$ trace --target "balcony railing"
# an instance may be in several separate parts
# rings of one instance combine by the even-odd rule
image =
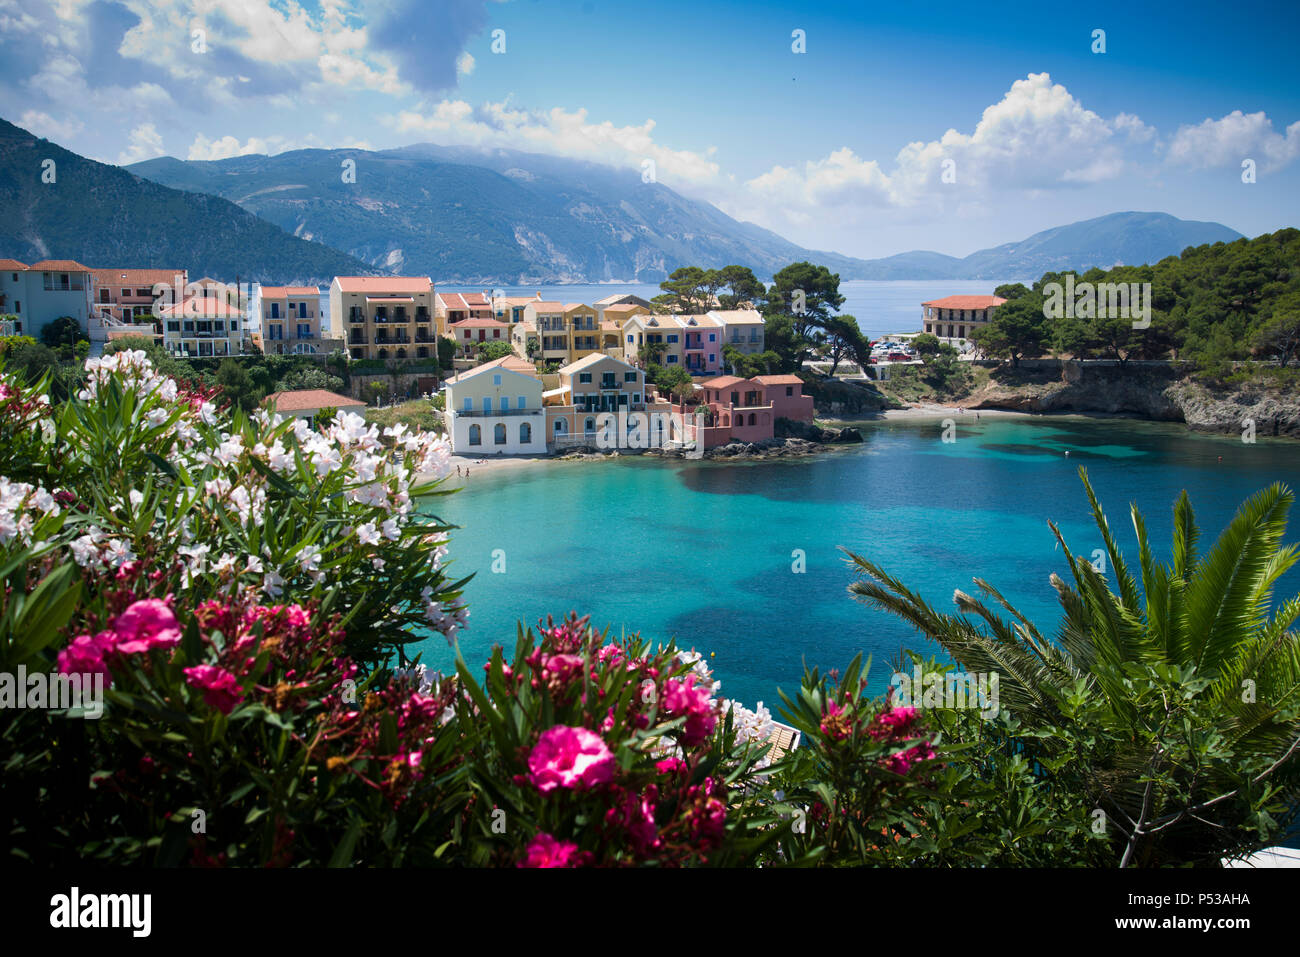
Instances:
[[[523,416],[542,415],[544,410],[540,409],[525,409],[469,410],[452,410],[456,416],[473,417],[514,416]]]

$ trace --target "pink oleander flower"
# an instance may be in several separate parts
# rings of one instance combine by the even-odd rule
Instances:
[[[687,769],[685,762],[681,758],[675,757],[669,757],[656,762],[655,766],[657,773],[668,775],[672,775],[685,773]]]
[[[833,741],[841,741],[847,738],[852,731],[853,721],[847,710],[834,701],[828,703],[820,725],[820,731]]]
[[[660,846],[655,817],[655,803],[658,797],[658,788],[651,783],[643,794],[626,791],[621,802],[606,812],[606,822],[620,828],[625,832],[629,843],[637,855],[643,857],[648,856]]]
[[[683,742],[688,745],[701,743],[712,733],[716,725],[718,706],[708,687],[696,685],[696,676],[692,674],[682,678],[669,679],[665,684],[663,696],[663,709],[671,718],[685,715],[687,719],[683,728]]]
[[[58,654],[57,661],[58,671],[63,674],[103,674],[106,680],[111,680],[111,675],[105,658],[114,650],[116,639],[111,631],[103,631],[94,636],[82,635],[75,638]]]
[[[916,763],[934,759],[936,754],[928,742],[923,742],[913,747],[892,755],[884,759],[883,764],[890,770],[900,774],[906,774]]]
[[[117,639],[117,651],[128,654],[143,653],[155,648],[169,648],[179,644],[181,637],[180,626],[172,610],[164,601],[157,599],[146,599],[135,602],[109,624]]]
[[[221,667],[208,665],[201,665],[183,669],[188,685],[204,690],[204,701],[219,710],[224,714],[229,714],[242,698],[244,691],[233,674]]]
[[[548,833],[543,832],[536,835],[527,847],[525,857],[516,864],[517,868],[560,868],[581,866],[587,856],[584,852],[580,852],[576,844],[557,840]]]
[[[918,716],[918,710],[914,707],[908,706],[906,707],[896,707],[880,712],[876,717],[876,723],[883,729],[886,734],[890,733],[903,736],[911,729]],[[883,735],[873,730],[873,736],[878,737]]]
[[[602,738],[588,729],[579,727],[556,726],[544,731],[528,758],[529,778],[541,793],[547,793],[558,787],[573,789],[589,789],[608,782],[612,779],[616,763],[614,756]]]

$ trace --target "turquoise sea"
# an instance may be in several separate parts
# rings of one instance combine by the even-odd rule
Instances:
[[[1207,547],[1245,498],[1275,480],[1300,486],[1300,443],[1200,436],[1174,424],[1079,418],[965,419],[954,443],[944,444],[939,420],[864,423],[862,445],[804,460],[767,463],[662,462],[632,457],[605,462],[551,462],[473,474],[465,490],[435,501],[440,517],[461,527],[451,535],[455,574],[477,573],[466,589],[472,616],[460,644],[468,662],[484,661],[494,643],[513,644],[516,624],[576,610],[616,633],[635,631],[709,653],[724,695],[749,703],[762,700],[775,708],[777,687],[796,688],[803,664],[843,668],[859,650],[873,655],[872,688],[884,690],[891,660],[902,646],[925,650],[925,642],[901,621],[854,601],[845,590],[853,579],[840,548],[850,548],[881,564],[938,607],[950,611],[953,589],[973,590],[972,577],[987,578],[1050,635],[1060,615],[1047,576],[1068,571],[1046,522],[1056,520],[1073,552],[1089,556],[1103,545],[1090,519],[1076,469],[1086,465],[1121,546],[1136,561],[1128,503],[1138,503],[1160,557],[1168,555],[1173,500],[1187,488]],[[453,656],[440,636],[417,647],[427,664],[449,670]],[[1281,584],[1287,597],[1300,593],[1300,575],[1293,571]],[[1288,541],[1300,540],[1300,519],[1294,516]],[[504,557],[504,572],[492,572],[494,558]]]

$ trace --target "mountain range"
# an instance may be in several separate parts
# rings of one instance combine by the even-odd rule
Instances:
[[[644,183],[639,172],[521,151],[419,144],[391,150],[304,150],[200,162],[163,157],[122,168],[89,160],[0,119],[0,258],[74,258],[92,265],[189,268],[191,274],[279,283],[328,283],[333,275],[400,273],[432,276],[439,283],[514,285],[615,281],[658,282],[681,265],[747,264],[762,279],[792,262],[807,260],[826,266],[845,280],[1033,278],[1049,270],[1155,262],[1190,246],[1242,238],[1219,223],[1185,221],[1160,212],[1120,212],[1056,228],[960,258],[921,250],[869,261],[801,247],[764,228],[734,219],[708,203],[683,196],[659,183]],[[42,182],[46,159],[54,161],[55,182]]]
[[[740,262],[765,278],[789,263],[805,259],[825,265],[844,279],[1001,279],[1011,276],[1036,277],[1049,270],[1153,262],[1193,245],[1239,239],[1242,235],[1221,224],[1185,221],[1163,213],[1122,212],[1041,232],[1020,242],[984,249],[963,258],[919,250],[872,261],[802,248],[759,226],[733,219],[708,203],[684,197],[659,183],[643,183],[640,173],[564,158],[506,150],[419,144],[387,151],[308,150],[207,161],[182,161],[168,157],[133,164],[131,171],[169,186],[220,195],[295,234],[339,248],[380,268],[432,275],[438,282],[520,284],[622,280],[658,282],[680,265],[718,266]],[[355,161],[355,183],[343,183],[342,168],[347,160]]]
[[[72,259],[92,267],[185,268],[191,276],[282,283],[329,283],[335,274],[374,274],[375,267],[340,251],[290,235],[274,225],[218,196],[173,189],[137,176],[125,169],[85,158],[0,119],[0,257],[29,262],[47,258]]]

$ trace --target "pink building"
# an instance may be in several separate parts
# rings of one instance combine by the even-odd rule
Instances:
[[[784,375],[761,375],[754,379],[765,387],[767,401],[772,405],[774,418],[783,418],[811,423],[814,417],[814,399],[803,394],[803,381],[796,375],[786,374]]]
[[[721,376],[706,381],[700,385],[702,404],[707,405],[712,414],[710,426],[705,429],[705,449],[733,442],[755,442],[773,439],[776,419],[785,418],[809,422],[813,419],[813,398],[802,394],[803,381],[794,375],[766,375],[748,379],[731,376]]]

